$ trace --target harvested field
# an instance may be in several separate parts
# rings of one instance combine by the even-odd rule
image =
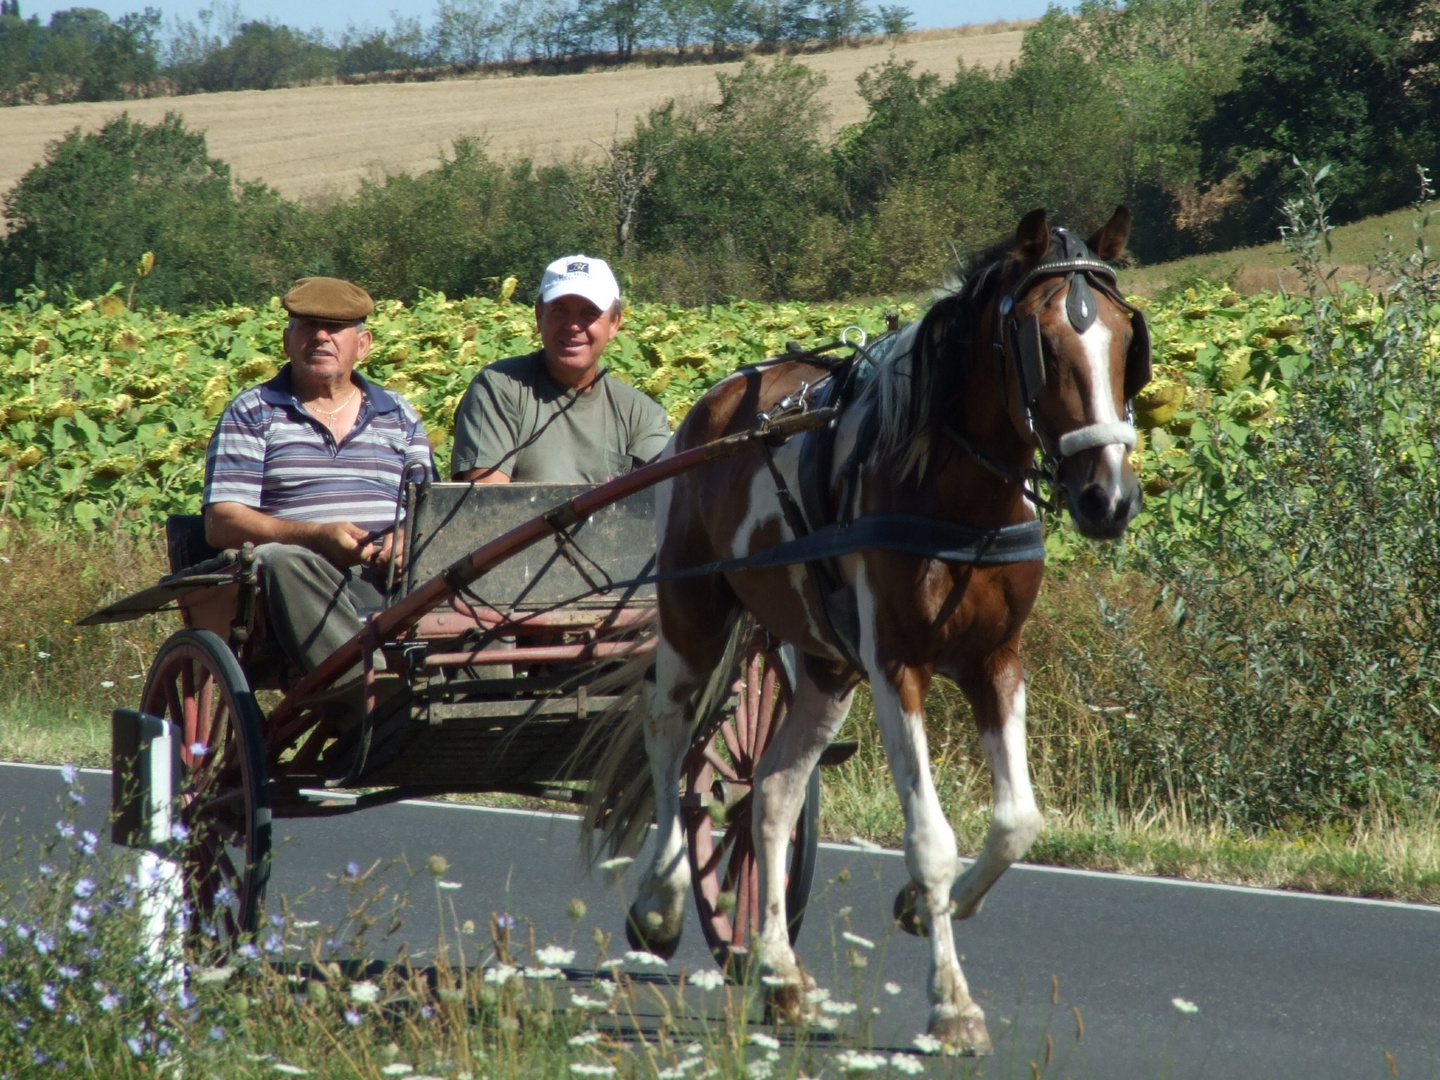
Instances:
[[[739,63],[667,67],[629,67],[562,76],[476,77],[432,82],[317,86],[290,89],[209,94],[130,101],[0,108],[0,191],[7,190],[43,156],[46,145],[77,126],[89,132],[125,110],[136,120],[155,123],[172,109],[183,114],[190,129],[206,132],[211,153],[229,163],[239,179],[264,181],[290,197],[309,201],[350,193],[366,175],[427,170],[458,136],[487,138],[489,153],[500,158],[527,155],[542,163],[598,151],[592,140],[606,141],[617,129],[626,134],[636,118],[671,99],[716,100],[715,72],[739,70]],[[825,92],[834,130],[864,118],[865,106],[855,89],[858,74],[892,56],[949,79],[960,61],[994,67],[1018,58],[1023,28],[988,33],[958,30],[947,35],[929,32],[895,45],[873,44],[804,56],[802,62],[830,79]]]

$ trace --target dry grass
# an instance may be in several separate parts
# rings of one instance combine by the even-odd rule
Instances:
[[[117,102],[12,107],[0,111],[0,192],[8,189],[43,156],[46,145],[76,127],[90,132],[125,110],[136,120],[154,124],[172,109],[183,114],[190,129],[206,132],[211,153],[231,164],[238,179],[265,181],[288,197],[310,200],[351,193],[365,177],[386,172],[419,172],[431,167],[459,136],[486,138],[490,153],[501,158],[526,155],[545,163],[599,151],[592,140],[606,141],[615,130],[627,134],[636,119],[671,99],[717,100],[715,73],[735,73],[740,64],[648,67],[639,65],[545,77],[473,76],[440,81],[362,85],[321,85],[282,90],[235,92]],[[949,79],[960,62],[994,67],[1018,58],[1024,24],[1006,24],[996,32],[984,27],[914,33],[895,45],[881,42],[803,56],[802,62],[830,79],[823,98],[831,111],[832,131],[865,118],[866,108],[856,89],[856,76],[892,56]],[[580,102],[591,122],[576,121]]]
[[[1147,297],[1165,288],[1200,278],[1231,285],[1239,292],[1251,294],[1267,291],[1304,291],[1292,257],[1278,239],[1269,244],[1195,256],[1164,263],[1125,270],[1122,281],[1127,291]],[[1392,248],[1407,252],[1413,248],[1415,211],[1409,207],[1335,228],[1332,238],[1332,261],[1341,280],[1368,281],[1368,266],[1379,252]]]

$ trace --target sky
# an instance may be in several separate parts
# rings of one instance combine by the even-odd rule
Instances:
[[[350,26],[389,27],[392,11],[399,9],[407,16],[428,14],[435,6],[434,0],[412,0],[408,5],[392,0],[310,0],[300,3],[277,0],[238,0],[237,6],[245,19],[269,19],[301,29],[320,29],[334,37]],[[909,8],[914,13],[916,29],[952,27],[965,24],[1037,18],[1050,6],[1049,0],[888,0]],[[149,6],[158,8],[168,21],[178,18],[194,22],[201,10],[215,6],[213,0],[117,0],[19,0],[22,16],[36,16],[46,24],[53,12],[79,6],[101,9],[113,18]]]

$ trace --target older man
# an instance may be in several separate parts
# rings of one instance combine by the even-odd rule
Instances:
[[[373,338],[364,321],[375,305],[364,289],[340,279],[317,277],[300,279],[281,301],[291,317],[282,337],[288,362],[270,381],[240,393],[222,414],[208,448],[203,502],[207,541],[216,548],[235,548],[248,541],[258,545],[260,580],[272,632],[291,659],[308,672],[361,629],[364,614],[384,606],[385,573],[398,556],[392,533],[402,483],[408,476],[431,477],[434,470],[428,438],[412,405],[366,380],[354,370],[370,350]]]
[[[545,269],[534,311],[543,347],[536,352],[495,362],[477,373],[457,409],[451,469],[453,479],[486,483],[529,481],[601,483],[656,457],[671,435],[666,413],[655,401],[600,368],[601,355],[620,329],[623,304],[614,274],[605,261],[577,254],[556,260]]]

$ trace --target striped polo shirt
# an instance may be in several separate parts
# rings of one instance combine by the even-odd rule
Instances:
[[[321,523],[346,521],[368,530],[388,530],[394,523],[398,497],[404,477],[433,479],[435,474],[429,442],[416,410],[402,398],[354,374],[364,398],[356,423],[337,445],[332,432],[300,405],[293,392],[288,363],[272,380],[240,393],[223,412],[208,446],[203,503],[236,502],[280,519]]]

